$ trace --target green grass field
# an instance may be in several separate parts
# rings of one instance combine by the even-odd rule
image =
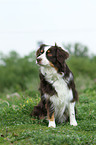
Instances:
[[[78,126],[76,127],[71,126],[70,127],[69,122],[66,124],[57,124],[57,126],[54,130],[54,128],[48,128],[48,122],[45,120],[39,120],[30,117],[30,114],[34,106],[35,105],[39,102],[40,98],[38,91],[33,92],[32,96],[27,93],[19,93],[19,96],[9,96],[9,97],[5,95],[0,96],[0,144],[3,145],[13,145],[11,144],[18,145],[35,145],[33,144],[40,145],[95,145],[96,143],[96,87],[94,87],[90,89],[86,89],[80,94],[79,99],[79,103],[77,103],[77,112],[76,119],[77,117]]]

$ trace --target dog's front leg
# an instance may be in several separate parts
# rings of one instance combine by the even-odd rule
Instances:
[[[50,119],[49,115],[48,118],[49,122],[48,127],[52,127],[55,128],[56,126],[55,122],[54,113],[53,113]]]
[[[70,125],[77,126],[77,123],[75,117],[75,102],[70,102],[69,105],[69,111],[70,121]]]
[[[54,113],[54,109],[53,104],[49,101],[48,100],[47,107],[47,114],[48,120],[49,122],[48,127],[52,127],[55,128],[56,127]]]

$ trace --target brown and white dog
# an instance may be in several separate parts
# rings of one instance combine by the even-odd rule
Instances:
[[[70,125],[77,126],[77,123],[75,117],[75,102],[78,101],[78,96],[75,86],[72,72],[70,70],[67,65],[65,61],[69,56],[68,52],[67,52],[60,47],[58,47],[55,43],[55,46],[51,46],[43,44],[42,44],[38,50],[37,49],[36,56],[37,64],[41,65],[40,66],[40,85],[41,99],[40,103],[36,106],[35,105],[34,109],[32,113],[32,116],[36,116],[40,119],[41,119],[47,116],[49,123],[48,127],[56,127],[55,119],[58,123],[62,123],[68,120],[69,117],[70,121]]]

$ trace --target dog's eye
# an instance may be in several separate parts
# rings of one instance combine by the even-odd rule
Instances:
[[[41,54],[44,53],[44,50],[41,50],[40,52]]]
[[[50,50],[46,51],[49,53],[46,55],[51,56],[52,56],[52,54]]]
[[[50,50],[46,51],[49,53],[50,53]]]

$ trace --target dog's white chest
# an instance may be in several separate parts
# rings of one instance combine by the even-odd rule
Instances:
[[[57,93],[57,95],[54,95],[50,97],[50,99],[53,103],[55,107],[59,109],[63,107],[64,108],[69,105],[67,104],[73,99],[72,90],[68,88],[66,81],[66,80],[63,79],[62,75],[57,73],[57,72],[54,68],[50,69],[52,70],[43,68],[41,70],[42,73],[45,77],[48,82],[52,84],[52,85],[55,89]]]
[[[63,107],[66,108],[64,107],[68,106],[69,102],[71,101],[73,97],[72,92],[73,91],[69,89],[65,81],[61,78],[62,79],[60,79],[55,82],[54,83],[53,85],[57,93],[57,95],[55,95],[50,98],[51,100],[58,109],[59,107],[59,109]]]

